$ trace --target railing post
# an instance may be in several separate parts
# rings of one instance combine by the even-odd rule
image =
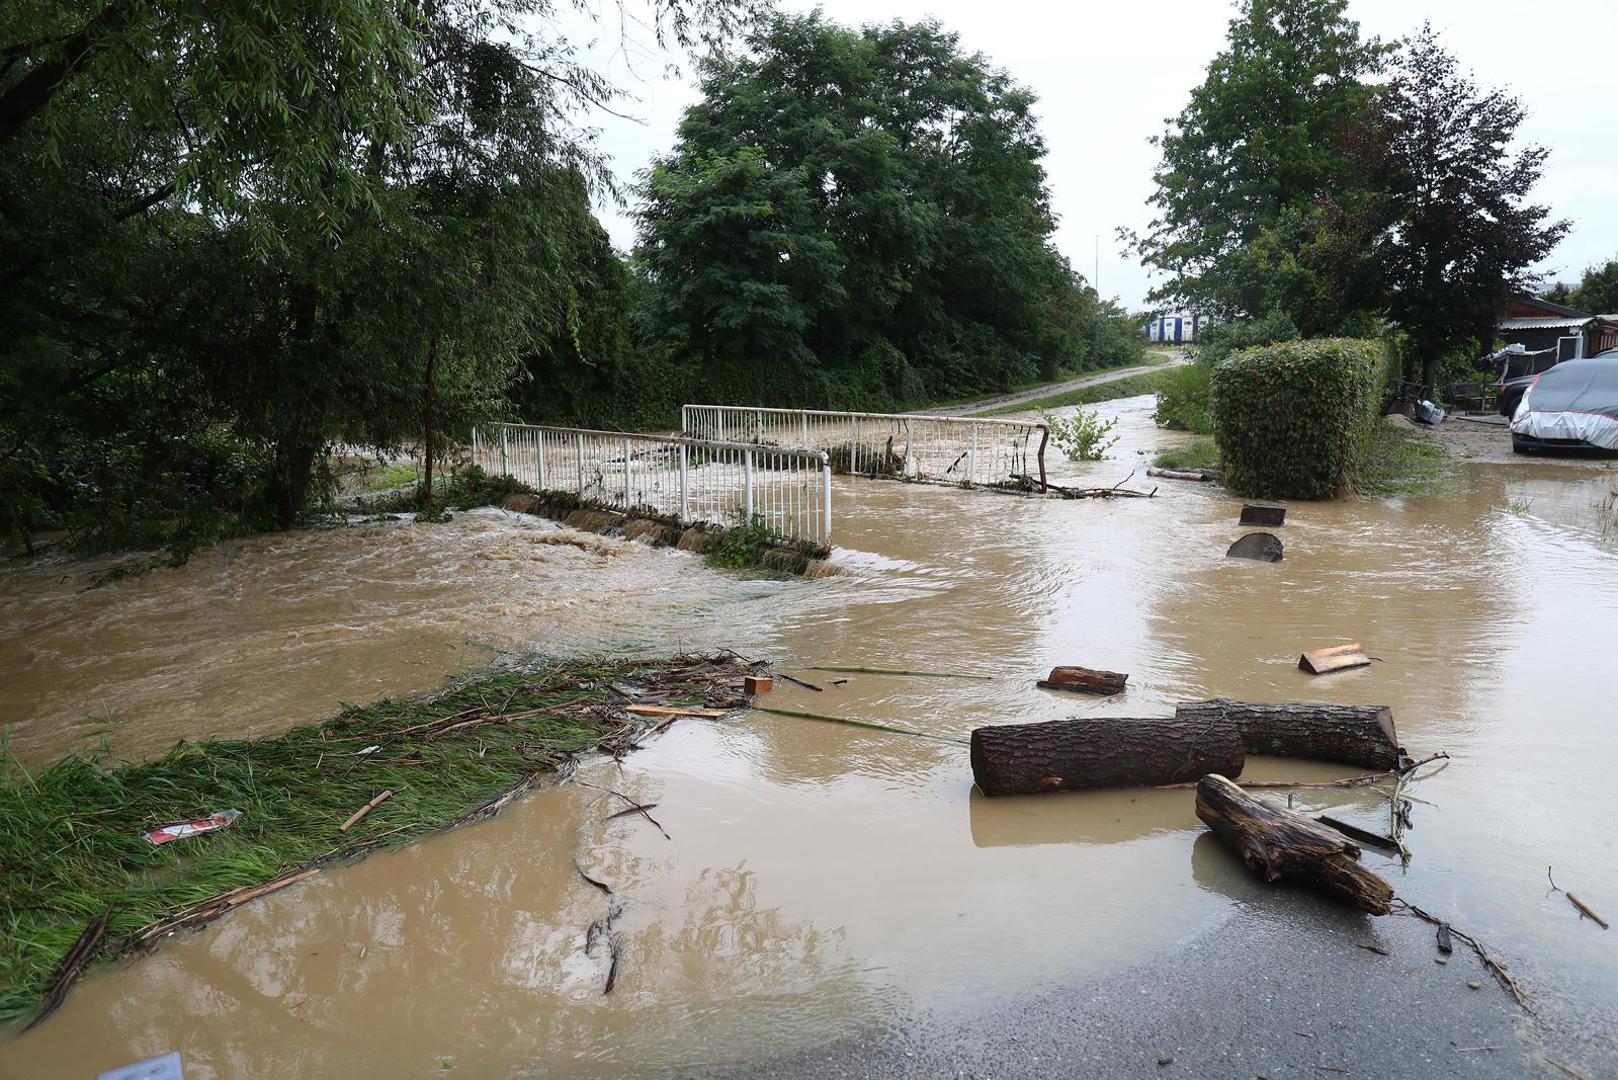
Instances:
[[[538,485],[541,490],[548,490],[548,473],[544,451],[544,443],[545,433],[543,429],[538,429],[535,433],[538,480]]]
[[[808,415],[807,411],[800,412],[801,424],[801,446],[807,448],[809,444],[808,423]]]
[[[624,437],[623,442],[623,462],[624,500],[623,509],[628,510],[634,505],[631,498],[631,450],[629,437]]]
[[[762,410],[757,410],[754,415],[755,425],[755,433],[753,441],[760,443],[764,443],[764,415]]]
[[[679,517],[682,524],[689,519],[688,462],[689,445],[682,441],[680,445],[679,470]]]
[[[855,414],[851,419],[851,431],[850,474],[857,475],[859,471],[858,463],[859,449],[859,417]]]
[[[902,475],[909,476],[913,474],[914,468],[912,453],[912,437],[915,421],[905,420],[905,458]]]
[[[822,503],[823,543],[829,544],[831,539],[832,517],[832,491],[831,468],[828,455],[822,451],[821,456],[822,490],[823,504]]]
[[[501,475],[510,475],[509,456],[509,425],[502,424],[500,429],[501,437]]]
[[[979,427],[975,422],[971,426],[971,442],[968,461],[967,485],[974,485],[976,481],[976,465],[978,453]]]
[[[577,479],[577,494],[582,500],[585,492],[585,477],[583,469],[584,462],[583,443],[583,435],[580,433],[575,435],[575,448]]]
[[[745,524],[751,524],[754,517],[754,461],[755,457],[754,450],[750,447],[743,451],[743,484],[744,490]]]

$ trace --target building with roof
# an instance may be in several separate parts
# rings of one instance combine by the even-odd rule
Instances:
[[[1210,316],[1184,312],[1156,316],[1144,324],[1144,329],[1149,342],[1155,344],[1196,344],[1201,331],[1206,329],[1214,320]]]
[[[1504,316],[1497,326],[1498,335],[1508,345],[1520,345],[1529,353],[1551,352],[1557,361],[1592,355],[1618,346],[1618,316],[1588,314],[1552,301],[1530,296],[1518,296],[1509,303]]]

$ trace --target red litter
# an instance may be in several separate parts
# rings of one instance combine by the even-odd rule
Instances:
[[[233,808],[190,821],[166,825],[144,832],[145,838],[154,845],[160,845],[178,839],[213,831],[227,827],[242,815],[242,811]]]

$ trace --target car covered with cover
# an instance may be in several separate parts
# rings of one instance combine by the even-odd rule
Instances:
[[[1605,356],[1563,362],[1539,374],[1524,393],[1511,422],[1513,449],[1518,452],[1552,449],[1583,449],[1618,450],[1618,363]]]

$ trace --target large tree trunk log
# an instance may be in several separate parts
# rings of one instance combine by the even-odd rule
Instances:
[[[1249,868],[1271,882],[1284,879],[1309,885],[1373,915],[1388,914],[1394,893],[1390,883],[1358,863],[1359,847],[1337,832],[1295,812],[1249,795],[1223,775],[1205,775],[1197,786],[1196,814],[1221,840],[1237,852]]]
[[[1195,779],[1209,772],[1241,773],[1245,757],[1233,719],[1223,716],[1193,719],[1088,718],[980,728],[972,731],[970,757],[975,781],[986,795],[1026,794],[1109,786],[1156,785]]]
[[[1315,703],[1272,704],[1217,700],[1181,703],[1176,708],[1176,718],[1188,722],[1209,722],[1228,717],[1238,729],[1245,751],[1256,754],[1312,758],[1378,769],[1396,769],[1404,752],[1398,742],[1392,711],[1388,706]]]

